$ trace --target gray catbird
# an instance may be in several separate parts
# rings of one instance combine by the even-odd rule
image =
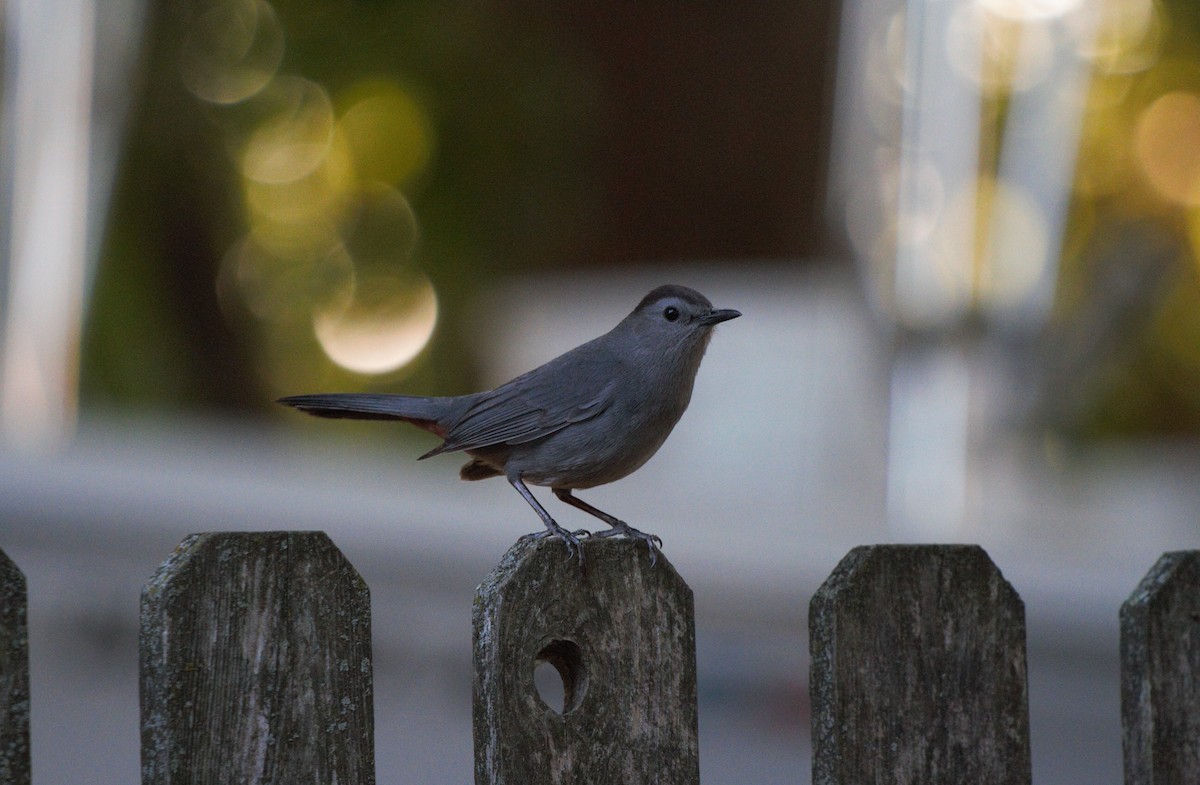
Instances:
[[[715,324],[740,316],[737,310],[717,309],[701,294],[684,286],[666,285],[654,289],[614,329],[493,390],[454,397],[430,397],[378,394],[314,394],[281,398],[279,402],[321,417],[406,421],[442,437],[443,443],[419,458],[462,450],[473,459],[461,468],[461,479],[476,480],[503,475],[535,510],[547,529],[529,536],[558,536],[583,563],[579,534],[563,529],[532,495],[525,483],[550,487],[557,498],[604,521],[611,527],[594,536],[623,535],[645,541],[653,564],[661,538],[643,532],[573,496],[572,491],[616,481],[639,468],[659,449],[689,404],[695,377]]]

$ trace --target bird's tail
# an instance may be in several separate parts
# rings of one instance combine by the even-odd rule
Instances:
[[[358,393],[331,393],[299,395],[280,398],[277,402],[318,417],[375,420],[397,420],[409,422],[444,437],[445,420],[452,414],[454,398]]]

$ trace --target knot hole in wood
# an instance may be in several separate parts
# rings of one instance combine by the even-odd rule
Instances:
[[[578,708],[587,690],[587,671],[581,648],[575,642],[565,639],[553,639],[537,653],[534,664],[534,686],[541,701],[556,714],[566,714]]]

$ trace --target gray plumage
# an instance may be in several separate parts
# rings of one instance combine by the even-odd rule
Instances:
[[[578,536],[562,529],[529,492],[526,483],[550,487],[558,498],[605,521],[611,528],[594,536],[626,535],[646,541],[653,561],[658,538],[635,529],[573,496],[571,491],[613,482],[638,469],[659,449],[688,406],[696,374],[715,325],[741,315],[735,310],[716,310],[704,296],[686,286],[668,285],[655,288],[614,329],[492,390],[462,396],[436,397],[376,394],[320,394],[283,397],[279,402],[320,417],[407,421],[443,438],[443,443],[420,458],[461,450],[472,457],[459,474],[466,481],[504,475],[540,516],[547,530],[531,536],[558,535],[583,561]]]

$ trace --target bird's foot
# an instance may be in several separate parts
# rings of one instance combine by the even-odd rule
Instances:
[[[524,535],[519,539],[523,540],[544,539],[550,537],[557,537],[563,541],[567,548],[569,555],[577,558],[581,569],[584,565],[584,555],[580,538],[594,536],[589,530],[581,529],[571,532],[552,521],[547,523],[547,528],[543,530]]]
[[[530,533],[523,535],[518,539],[522,540],[543,539],[552,536],[561,536],[558,531],[551,531],[547,529]],[[578,538],[590,538],[594,536],[591,531],[584,529],[578,529],[572,532],[568,532],[568,535]]]
[[[662,541],[659,536],[641,531],[621,521],[617,520],[609,529],[591,535],[596,538],[603,538],[617,536],[623,536],[645,542],[649,553],[651,568],[656,565],[658,553],[662,545]]]

